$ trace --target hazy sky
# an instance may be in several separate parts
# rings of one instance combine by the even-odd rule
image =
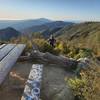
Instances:
[[[100,0],[0,0],[0,19],[26,19],[43,18],[47,18],[57,20],[91,20],[100,21]]]

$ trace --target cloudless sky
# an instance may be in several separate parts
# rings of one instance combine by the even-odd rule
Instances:
[[[55,20],[78,20],[89,21],[87,20],[94,21],[100,21],[100,0],[0,0],[0,19],[30,19],[43,18],[47,18]]]

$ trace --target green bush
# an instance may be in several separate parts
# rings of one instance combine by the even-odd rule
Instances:
[[[38,46],[40,51],[43,52],[50,52],[50,53],[58,55],[60,51],[59,52],[59,48],[58,50],[55,46],[55,48],[50,45],[47,41],[48,40],[40,39],[34,39],[33,42],[35,44]]]
[[[83,92],[84,87],[86,86],[87,80],[85,79],[80,79],[76,77],[72,79],[69,79],[68,82],[69,85],[72,89],[74,92],[74,94],[76,97],[77,95],[80,100],[83,99],[84,99]]]
[[[65,54],[65,55],[69,53],[70,51],[68,47],[66,42],[60,41],[62,42],[57,42],[56,47],[56,49],[60,52],[58,53],[64,54]]]
[[[81,49],[80,49],[78,54],[77,54],[73,57],[76,59],[88,57],[92,57],[92,50],[85,48]]]
[[[91,63],[89,67],[88,66],[87,70],[82,70],[80,73],[81,77],[79,78],[75,77],[75,78],[66,79],[66,81],[72,89],[75,96],[76,96],[80,99],[78,100],[100,100],[100,69],[99,65],[92,61],[91,62]]]

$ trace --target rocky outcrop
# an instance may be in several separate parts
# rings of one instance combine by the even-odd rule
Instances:
[[[66,87],[64,86],[60,87],[57,88],[59,89],[55,88],[58,90],[59,90],[57,94],[55,94],[52,100],[73,100],[74,98],[69,87],[67,85]]]
[[[46,65],[44,66],[43,77],[42,83],[41,94],[41,99],[44,100],[74,100],[74,97],[71,90],[68,86],[64,79],[67,77],[72,77],[73,75],[72,73],[66,72],[67,71],[63,68],[57,65],[51,64],[53,65],[48,64],[50,65]]]

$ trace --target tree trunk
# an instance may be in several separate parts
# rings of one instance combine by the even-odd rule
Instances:
[[[63,56],[57,56],[50,53],[49,52],[43,53],[38,50],[33,50],[30,57],[31,58],[36,60],[36,58],[38,62],[39,61],[43,63],[44,62],[52,64],[58,64],[58,65],[66,67],[68,69],[76,69],[78,63],[79,62],[73,59],[68,58]]]
[[[81,58],[78,60],[73,59],[71,58],[65,57],[61,55],[57,56],[52,54],[48,52],[44,53],[39,51],[37,47],[35,46],[37,45],[33,46],[33,49],[30,55],[31,56],[24,56],[20,57],[19,61],[25,61],[30,60],[34,61],[32,60],[37,61],[40,63],[45,63],[56,64],[64,67],[68,70],[74,70],[78,68],[79,69],[83,68],[83,69],[88,66],[89,60],[90,59],[85,58]]]

